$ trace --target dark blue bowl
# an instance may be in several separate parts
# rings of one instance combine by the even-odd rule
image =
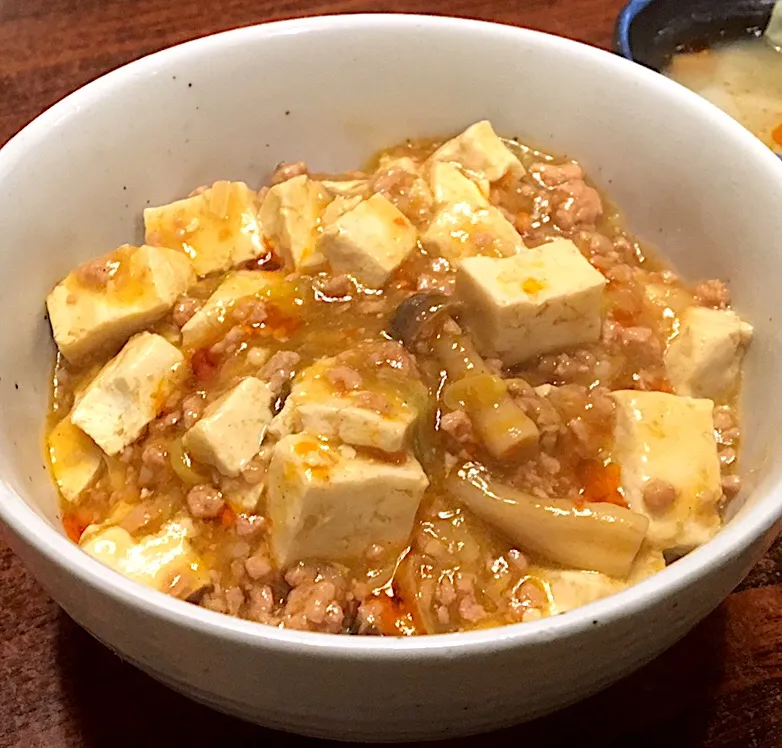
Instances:
[[[620,13],[615,29],[614,43],[615,49],[620,55],[658,71],[664,69],[672,54],[681,49],[701,49],[720,42],[761,34],[768,24],[776,0],[631,0]]]

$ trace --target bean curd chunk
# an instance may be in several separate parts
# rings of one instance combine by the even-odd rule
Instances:
[[[729,288],[716,278],[687,283],[624,230],[622,218],[577,164],[502,138],[485,119],[442,141],[407,141],[344,173],[322,173],[318,164],[281,160],[262,183],[220,180],[144,210],[145,244],[103,248],[56,284],[45,301],[57,352],[45,446],[67,536],[97,561],[139,584],[214,611],[267,625],[342,635],[409,636],[467,631],[552,618],[622,591],[710,539],[721,529],[724,507],[740,492],[741,425],[736,404],[754,329],[732,308]]]

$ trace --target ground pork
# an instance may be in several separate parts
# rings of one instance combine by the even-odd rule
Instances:
[[[183,423],[186,429],[191,428],[202,416],[205,406],[204,396],[200,393],[195,393],[185,397],[182,402],[182,413]]]
[[[182,295],[177,300],[172,310],[172,317],[174,324],[181,329],[195,314],[203,305],[202,301],[186,295]]]
[[[96,289],[104,289],[116,271],[117,267],[117,262],[110,257],[105,257],[96,259],[79,267],[74,271],[74,275],[81,284],[88,287]]]
[[[572,180],[564,183],[555,188],[553,202],[555,207],[554,216],[555,220],[560,227],[567,230],[585,226],[594,226],[603,211],[600,195],[596,189],[588,185],[582,180]]]
[[[208,519],[217,517],[220,513],[225,505],[220,491],[212,485],[206,484],[200,484],[191,488],[187,495],[186,500],[189,510],[194,517],[201,519]]]
[[[285,580],[292,588],[288,594],[281,616],[283,625],[289,628],[330,633],[341,633],[345,625],[345,582],[343,577],[334,569],[321,569],[312,565],[300,564],[285,574]]]
[[[388,366],[408,376],[418,376],[418,370],[415,358],[402,347],[402,345],[394,341],[386,341],[376,346],[369,355],[370,362],[378,366]]]
[[[276,602],[274,592],[271,586],[267,584],[259,584],[251,587],[248,592],[249,602],[246,611],[246,616],[251,620],[269,625],[278,625],[280,621],[279,615],[275,612],[276,606]]]
[[[327,297],[332,298],[338,298],[347,296],[356,290],[351,278],[347,275],[343,274],[316,281],[316,288]]]
[[[264,549],[260,549],[244,561],[244,567],[247,574],[252,580],[257,581],[269,576],[273,572],[273,567],[267,551]]]
[[[260,377],[268,381],[269,387],[274,394],[278,395],[282,392],[284,385],[290,381],[294,374],[297,366],[300,362],[301,358],[299,354],[293,351],[277,351],[261,370]]]
[[[696,303],[703,306],[721,309],[727,308],[730,304],[731,298],[730,292],[725,283],[720,280],[714,279],[702,282],[697,285],[694,290],[694,294]]]
[[[644,488],[643,495],[645,505],[654,513],[662,513],[669,509],[676,500],[678,495],[676,487],[667,481],[660,479],[654,479],[647,484]]]
[[[147,487],[160,483],[169,473],[169,458],[168,451],[161,445],[154,443],[149,443],[142,449],[141,458],[142,465],[138,477],[139,485]]]
[[[269,184],[273,186],[284,182],[297,176],[308,174],[308,169],[307,165],[304,161],[290,162],[283,161],[278,164],[272,173],[269,179]]]
[[[359,407],[374,411],[382,415],[389,414],[392,410],[392,404],[386,396],[379,392],[367,391],[360,391],[355,393],[353,400],[355,404]]]
[[[530,173],[539,183],[548,188],[553,188],[569,181],[583,179],[583,172],[580,166],[575,163],[567,163],[559,165],[544,163],[535,163],[530,168]]]
[[[460,445],[462,445],[474,442],[474,434],[471,420],[465,411],[461,410],[456,410],[443,415],[440,421],[440,429]]]
[[[341,365],[328,369],[325,373],[325,377],[334,387],[339,392],[346,392],[350,390],[355,390],[360,388],[363,382],[361,375],[354,369],[348,366]]]
[[[596,189],[586,184],[582,170],[578,164],[568,163],[559,165],[542,163],[531,166],[530,172],[539,183],[551,191],[551,201],[554,220],[562,229],[569,230],[594,226],[603,211],[602,201]]]

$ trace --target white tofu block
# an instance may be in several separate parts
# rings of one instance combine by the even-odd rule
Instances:
[[[410,157],[394,157],[384,154],[380,159],[378,170],[372,184],[375,191],[392,201],[395,205],[413,221],[419,221],[431,211],[434,199],[428,183],[423,177],[423,167]]]
[[[97,560],[134,581],[147,587],[181,597],[186,597],[207,584],[209,576],[192,548],[189,539],[192,534],[192,526],[188,522],[169,521],[159,531],[136,542],[126,530],[116,526],[103,527],[92,525],[85,530],[80,545],[83,550]]]
[[[552,615],[564,613],[616,593],[649,577],[665,568],[665,561],[662,552],[643,546],[632,566],[628,579],[618,579],[598,572],[566,569],[555,569],[535,570],[533,574],[543,580],[548,587],[550,608],[548,612]]]
[[[456,162],[469,171],[485,177],[491,182],[497,181],[510,172],[523,176],[524,170],[520,161],[495,133],[490,123],[484,120],[469,127],[463,133],[448,141],[435,151],[430,158],[431,162],[441,161]]]
[[[260,218],[265,239],[276,249],[288,267],[297,271],[312,272],[319,270],[324,264],[324,257],[316,248],[323,213],[331,198],[322,184],[304,175],[300,175],[272,187],[267,194],[260,209]]]
[[[392,272],[398,268],[416,246],[417,237],[416,230],[407,218],[385,197],[375,194],[338,218],[335,222],[325,227],[318,246],[326,257],[334,273],[347,273],[352,275],[361,283],[376,288],[382,287]]]
[[[310,435],[299,434],[285,437],[276,445],[270,468],[267,504],[267,512],[271,522],[271,548],[276,561],[283,568],[299,560],[311,558],[342,561],[356,559],[372,544],[390,545],[401,549],[407,544],[419,504],[428,484],[427,477],[418,462],[411,456],[402,464],[370,459],[345,446],[337,447]]]
[[[625,390],[611,393],[616,405],[616,416],[612,459],[620,466],[622,491],[630,509],[648,517],[650,522],[646,540],[653,546],[661,550],[676,548],[688,549],[707,542],[721,526],[718,503],[722,495],[720,469],[713,423],[713,401],[706,399],[696,399],[663,393]],[[652,481],[660,481],[676,490],[676,499],[664,509],[649,503],[645,497],[645,490]]]
[[[236,271],[227,276],[205,303],[181,328],[183,348],[196,348],[208,341],[221,329],[227,314],[235,304],[239,300],[260,294],[284,282],[284,275],[280,273],[261,271]]]
[[[676,393],[681,395],[719,399],[734,392],[737,387],[744,353],[752,338],[753,328],[730,310],[719,310],[700,307],[690,307],[682,314],[678,334],[670,341],[665,356],[665,361],[668,377]]]
[[[449,162],[436,162],[431,165],[429,175],[430,183],[434,200],[439,204],[452,204],[465,203],[475,210],[489,207],[489,202],[487,198],[489,191],[489,184],[484,179],[480,184],[467,176],[454,164]]]
[[[400,156],[384,153],[379,158],[377,171],[387,171],[393,169],[398,169],[414,175],[421,175],[423,168],[421,164],[409,156]]]
[[[147,243],[178,249],[191,259],[198,276],[224,271],[262,255],[265,251],[258,216],[257,195],[242,182],[218,181],[202,193],[167,205],[145,209],[144,216]]]
[[[273,416],[271,409],[275,398],[262,380],[252,377],[246,377],[207,407],[201,419],[187,431],[183,438],[183,444],[189,453],[199,461],[215,466],[224,476],[237,477],[241,471],[258,452],[267,427]]]
[[[103,453],[97,445],[82,431],[72,424],[69,415],[53,428],[47,439],[48,452],[54,478],[60,492],[64,499],[69,502],[76,502],[80,496],[96,480],[102,465]]]
[[[347,197],[337,196],[329,204],[324,211],[322,219],[322,225],[327,226],[334,222],[343,215],[356,207],[361,203],[363,198],[360,196],[349,196]]]
[[[189,258],[174,250],[144,245],[140,247],[125,245],[88,265],[105,262],[110,276],[104,286],[86,282],[80,268],[72,272],[51,291],[46,302],[54,337],[59,349],[69,361],[76,362],[105,347],[116,349],[131,335],[159,320],[171,309],[177,297],[197,280]]]
[[[298,418],[297,410],[290,395],[285,400],[283,407],[274,417],[267,428],[267,432],[269,436],[278,441],[291,434],[298,432],[301,428],[301,424]]]
[[[244,513],[253,514],[257,513],[259,504],[265,491],[265,481],[256,484],[250,485],[240,479],[235,481],[236,485],[225,485],[221,484],[221,490],[223,497],[230,507],[237,513]]]
[[[143,332],[130,339],[120,352],[105,365],[84,391],[72,410],[71,421],[94,440],[107,454],[114,455],[137,439],[146,425],[156,417],[162,408],[167,395],[166,391],[176,369],[184,360],[181,352],[159,335]]]
[[[456,294],[464,303],[464,317],[482,354],[501,358],[505,366],[512,366],[539,354],[597,341],[600,335],[603,291],[606,282],[602,274],[593,268],[570,240],[559,239],[510,258],[473,257],[463,260],[456,273]]]
[[[515,228],[504,216],[500,210],[491,205],[475,209],[467,201],[441,205],[437,210],[433,219],[421,236],[422,247],[432,254],[446,258],[451,263],[457,265],[466,258],[479,256],[500,257],[513,256],[526,250],[523,240]]]
[[[369,186],[369,179],[353,179],[351,180],[322,180],[321,184],[331,196],[347,198],[352,197],[362,197],[367,193]]]
[[[346,444],[373,448],[392,453],[404,451],[410,444],[413,430],[419,414],[417,407],[401,393],[388,386],[381,391],[371,383],[366,383],[356,390],[338,391],[325,375],[329,369],[338,365],[333,359],[321,359],[298,376],[282,410],[270,430],[276,438],[301,431],[320,436],[338,439]],[[364,401],[364,395],[372,391],[385,405],[381,412]]]
[[[380,414],[370,409],[350,404],[353,396],[347,395],[343,398],[332,397],[322,402],[302,402],[295,409],[302,431],[338,439],[349,445],[371,447],[391,453],[403,451],[407,448],[417,416],[417,411],[410,406],[392,415]]]
[[[497,257],[512,256],[525,249],[523,241],[513,225],[507,220],[500,210],[490,204],[487,198],[489,191],[488,181],[467,177],[455,164],[448,162],[434,162],[430,168],[429,174],[434,200],[439,206],[433,219],[421,238],[424,248],[455,263],[467,257],[484,255]]]

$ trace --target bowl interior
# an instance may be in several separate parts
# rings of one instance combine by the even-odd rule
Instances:
[[[631,0],[620,13],[615,32],[615,48],[621,55],[659,71],[666,67],[672,55],[681,48],[703,48],[719,43],[761,33],[768,24],[775,0]]]
[[[489,117],[499,132],[578,159],[621,208],[635,233],[663,252],[685,276],[728,278],[739,310],[757,329],[746,372],[744,469],[752,471],[750,498],[737,521],[749,521],[754,510],[779,506],[776,490],[782,463],[771,458],[778,445],[782,399],[776,396],[776,384],[782,377],[782,349],[777,300],[782,274],[781,164],[737,124],[681,87],[609,54],[533,32],[447,19],[365,17],[314,19],[233,32],[176,48],[109,75],[51,109],[0,152],[0,251],[7,279],[0,303],[0,478],[9,489],[5,512],[22,500],[57,528],[58,507],[45,467],[42,437],[53,351],[43,300],[53,285],[76,264],[127,242],[141,240],[141,209],[186,195],[194,186],[220,178],[242,179],[255,186],[282,159],[306,159],[317,171],[356,168],[378,148],[407,138],[449,134],[477,120]]]

